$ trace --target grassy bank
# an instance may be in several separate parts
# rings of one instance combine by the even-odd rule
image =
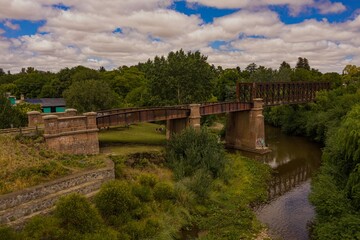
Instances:
[[[112,129],[108,131],[101,132],[100,139],[103,145],[111,145],[106,150],[116,155],[112,158],[116,164],[116,174],[118,179],[131,185],[141,176],[145,174],[152,174],[162,181],[166,181],[175,187],[176,195],[180,198],[175,201],[178,210],[188,213],[184,215],[169,211],[167,219],[171,216],[176,216],[175,222],[179,222],[183,224],[177,224],[173,232],[181,232],[184,239],[198,238],[203,239],[252,239],[262,228],[250,207],[266,199],[266,181],[270,176],[268,167],[255,161],[237,155],[227,154],[229,161],[226,167],[224,178],[219,178],[212,183],[211,189],[207,197],[198,201],[194,199],[194,194],[184,190],[183,181],[175,181],[173,173],[166,165],[164,153],[165,135],[154,131],[159,126],[152,124],[131,125],[128,134],[125,129]],[[155,212],[163,212],[160,208]],[[185,182],[191,180],[185,178]]]
[[[86,169],[94,168],[104,166],[104,156],[95,156],[91,157],[85,156],[75,156],[56,153],[47,149],[42,137],[17,137],[9,135],[0,135],[0,194],[2,194],[18,190],[28,187],[79,171]]]

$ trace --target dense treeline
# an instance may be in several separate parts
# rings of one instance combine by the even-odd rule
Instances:
[[[360,69],[355,66],[347,66],[344,70],[342,78],[344,84],[330,91],[317,93],[316,103],[303,105],[285,106],[274,107],[266,112],[266,118],[269,122],[282,128],[282,130],[290,134],[304,135],[324,144],[322,166],[312,185],[312,192],[310,198],[316,209],[316,216],[311,236],[315,239],[360,239],[360,117],[360,81],[359,77]]]
[[[123,66],[107,72],[103,67],[96,70],[80,66],[62,69],[56,73],[39,71],[31,67],[24,68],[17,74],[6,73],[0,69],[0,92],[10,92],[20,98],[21,93],[27,98],[65,97],[68,107],[73,107],[83,112],[88,111],[94,111],[106,108],[121,107],[148,106],[185,104],[212,101],[225,101],[235,99],[236,82],[269,81],[326,81],[330,80],[336,85],[341,84],[341,76],[336,73],[329,73],[323,74],[317,70],[310,67],[307,58],[299,58],[297,64],[293,69],[288,63],[284,62],[276,69],[269,68],[252,63],[242,70],[238,67],[234,68],[224,69],[220,66],[210,65],[207,61],[207,57],[198,52],[186,52],[180,50],[175,52],[171,52],[166,56],[156,57],[152,60],[129,67]]]

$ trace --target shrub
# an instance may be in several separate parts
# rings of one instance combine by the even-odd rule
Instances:
[[[55,216],[59,219],[60,226],[64,228],[69,230],[73,230],[77,231],[81,233],[91,233],[95,232],[102,227],[102,220],[96,209],[93,207],[85,197],[78,194],[71,194],[64,197],[59,200],[56,206],[55,212]]]
[[[15,231],[8,227],[1,227],[0,225],[0,239],[9,240],[20,240],[20,238],[15,232]]]
[[[132,190],[135,196],[139,198],[141,201],[148,202],[152,200],[153,200],[153,194],[152,189],[148,186],[146,185],[134,184]]]
[[[156,175],[152,174],[141,174],[139,177],[139,183],[140,181],[141,185],[148,186],[152,188],[156,185],[158,181],[158,177]]]
[[[225,152],[223,146],[218,142],[218,138],[215,134],[211,134],[204,128],[197,132],[194,128],[189,128],[184,130],[181,134],[175,135],[173,137],[168,143],[166,149],[166,160],[171,169],[173,169],[175,178],[178,180],[187,177],[192,176],[197,170],[202,169],[209,171],[212,176],[216,178],[222,175],[225,168],[226,162]]]
[[[213,180],[211,176],[210,172],[203,169],[199,169],[192,177],[187,178],[182,181],[186,187],[194,193],[198,199],[202,199],[206,198],[211,190],[211,188]]]
[[[165,200],[169,200],[174,199],[175,195],[174,191],[174,187],[171,183],[165,182],[160,182],[156,184],[154,188],[154,198],[160,201]]]
[[[95,203],[100,212],[105,219],[109,219],[113,216],[120,216],[125,213],[125,214],[137,208],[140,204],[139,199],[133,195],[131,187],[128,183],[123,181],[116,180],[107,183],[102,187],[98,193],[95,198]]]
[[[33,217],[25,226],[23,231],[24,237],[24,238],[29,239],[62,239],[62,231],[60,228],[58,219],[57,219],[53,217],[47,217],[38,215],[38,216]]]

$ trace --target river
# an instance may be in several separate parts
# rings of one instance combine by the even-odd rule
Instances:
[[[267,164],[274,170],[273,177],[269,184],[269,202],[257,208],[256,213],[259,220],[268,226],[270,235],[276,239],[293,240],[308,240],[308,224],[314,217],[314,207],[309,203],[308,198],[310,191],[311,176],[319,169],[321,160],[321,150],[319,145],[302,137],[288,136],[284,134],[278,129],[270,126],[266,126],[266,141],[272,152],[263,156],[240,152],[241,154],[251,158],[254,158]]]

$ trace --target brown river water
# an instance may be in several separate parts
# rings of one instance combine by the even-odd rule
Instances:
[[[256,210],[256,214],[259,220],[268,226],[270,235],[276,239],[295,240],[308,240],[308,225],[314,216],[314,209],[307,199],[311,189],[310,188],[311,178],[315,172],[319,169],[321,160],[321,150],[319,145],[302,137],[287,136],[278,129],[266,125],[266,142],[272,152],[263,156],[241,152],[239,153],[248,157],[256,159],[269,165],[274,171],[272,179],[269,184],[268,191],[270,199],[268,203],[258,207]]]

